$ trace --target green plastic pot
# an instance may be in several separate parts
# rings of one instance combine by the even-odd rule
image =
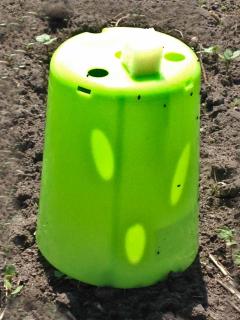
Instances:
[[[172,271],[176,272],[185,270],[194,260],[198,249],[198,207],[200,67],[196,56],[191,49],[179,40],[151,29],[125,28],[109,28],[98,34],[84,33],[67,40],[59,47],[51,60],[48,96],[48,105],[40,202],[37,230],[37,242],[41,252],[52,265],[69,276],[90,284],[126,288],[146,286],[165,278]]]

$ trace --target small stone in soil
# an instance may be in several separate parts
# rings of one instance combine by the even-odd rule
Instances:
[[[56,302],[60,303],[61,304],[68,305],[70,301],[69,300],[68,295],[67,297],[66,293],[59,293],[56,298]]]
[[[199,305],[194,306],[192,310],[191,319],[194,320],[205,320],[206,318],[206,312],[202,305],[201,304],[197,304]]]

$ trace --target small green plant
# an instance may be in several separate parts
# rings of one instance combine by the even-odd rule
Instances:
[[[41,43],[45,45],[48,45],[55,41],[58,38],[54,37],[56,38],[52,38],[50,35],[46,34],[42,34],[40,35],[35,37],[35,40],[39,43]]]
[[[229,62],[234,60],[238,58],[239,56],[240,58],[240,50],[233,51],[230,49],[226,49],[223,54],[220,54],[219,52],[219,57],[226,62]]]
[[[231,63],[233,61],[239,57],[240,57],[240,50],[233,51],[230,49],[226,49],[223,54],[219,53],[218,56],[219,56],[221,60],[223,60],[226,66],[227,71],[228,70]]]
[[[199,52],[206,53],[212,55],[220,53],[219,52],[220,48],[218,45],[214,45],[212,46],[211,46],[207,48],[202,48],[204,49]]]
[[[47,34],[43,34],[41,35],[35,37],[35,38],[37,42],[47,45],[50,44],[58,38],[51,38],[51,36]]]
[[[14,265],[6,265],[3,271],[3,277],[4,287],[6,291],[6,296],[12,295],[10,296],[16,296],[22,290],[23,286],[24,285],[17,285],[14,289],[13,284],[13,279],[16,275],[16,269]]]
[[[42,34],[40,35],[35,37],[36,42],[30,42],[27,44],[26,45],[26,49],[28,50],[33,46],[34,46],[38,43],[42,44],[46,46],[46,48],[52,43],[56,40],[58,39],[55,37],[52,38],[50,35],[46,34]]]
[[[236,252],[238,253],[235,253],[234,257],[234,261],[235,265],[240,266],[240,251]]]
[[[238,97],[234,99],[231,103],[231,107],[234,108],[239,108],[240,106],[240,97]]]
[[[234,239],[234,230],[229,228],[225,226],[225,227],[220,228],[217,230],[218,236],[221,239],[225,241],[227,247],[231,246],[236,245],[236,241]]]
[[[220,46],[216,45],[214,45],[207,48],[202,48],[202,50],[198,52],[212,55],[217,55],[220,59],[224,61],[227,67],[229,66],[232,61],[240,57],[240,50],[237,50],[233,51],[232,49],[228,48],[222,53],[220,51]]]
[[[220,58],[226,62],[230,62],[240,57],[240,50],[237,50],[233,51],[232,49],[228,48],[222,53],[220,51],[220,46],[216,45],[212,45],[212,46],[205,48],[201,48],[203,49],[198,52],[200,53],[204,53],[212,55],[217,54],[219,57]]]

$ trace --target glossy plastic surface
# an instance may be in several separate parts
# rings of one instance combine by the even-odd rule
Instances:
[[[50,70],[48,105],[40,202],[40,209],[37,228],[37,242],[42,253],[56,268],[72,277],[91,284],[128,288],[150,285],[164,278],[171,271],[181,271],[187,268],[195,258],[198,248],[198,202],[200,69],[197,58],[190,48],[178,40],[167,35],[158,33],[159,41],[163,46],[162,57],[158,74],[133,79],[121,61],[121,51],[127,38],[138,36],[141,30],[132,28],[109,28],[98,34],[83,33],[70,39],[61,45],[52,58]]]

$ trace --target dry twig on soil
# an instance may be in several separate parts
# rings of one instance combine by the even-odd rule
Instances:
[[[240,309],[237,305],[230,301],[227,302],[234,308],[234,309],[240,313]]]
[[[240,292],[235,288],[234,288],[232,284],[225,283],[222,281],[218,279],[216,281],[224,288],[239,299],[240,301]]]
[[[124,16],[119,18],[116,22],[115,25],[115,27],[117,27],[121,21],[129,17],[131,15],[128,14]]]
[[[221,271],[224,276],[229,276],[230,278],[230,274],[229,273],[223,265],[218,261],[217,260],[212,254],[209,254],[209,257],[211,261],[216,265],[214,266],[217,266],[220,271]]]
[[[5,307],[1,313],[0,316],[0,320],[3,320],[4,315],[7,307]]]

